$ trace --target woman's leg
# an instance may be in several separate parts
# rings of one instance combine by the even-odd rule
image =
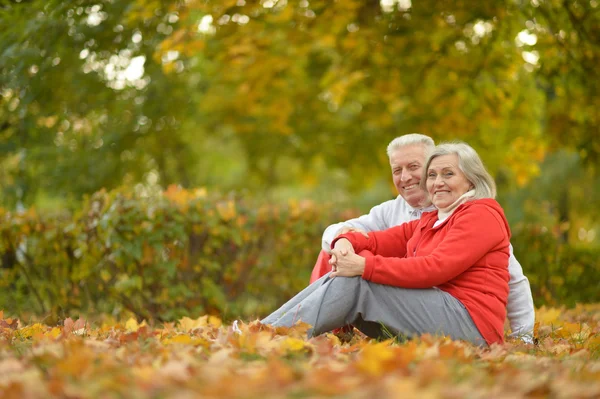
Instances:
[[[278,326],[293,326],[299,319],[313,326],[308,335],[317,335],[350,324],[372,337],[379,337],[383,335],[382,325],[394,335],[401,334],[409,336],[426,333],[448,335],[454,339],[461,339],[480,345],[485,343],[464,306],[452,296],[438,289],[406,289],[368,282],[360,277],[341,277],[331,278],[327,275],[311,285],[271,315],[261,322]]]
[[[270,324],[275,325],[275,322],[291,312],[292,318],[288,319],[288,324],[285,324],[287,326],[292,326],[298,321],[298,317],[294,319],[294,309],[308,297],[321,288],[325,284],[332,280],[328,273],[312,283],[271,314],[262,320],[261,321],[262,324]],[[280,323],[279,323],[276,325],[285,325]]]
[[[424,289],[408,289],[373,283],[360,279],[357,283],[360,296],[356,318],[352,324],[367,335],[373,337],[386,336],[383,332],[382,325],[393,335],[403,334],[409,337],[426,333],[449,336],[453,339],[465,340],[478,345],[487,345],[471,318],[467,310],[462,303],[451,295],[436,288]]]

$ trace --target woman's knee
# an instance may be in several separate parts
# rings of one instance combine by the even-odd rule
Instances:
[[[350,277],[343,277],[340,276],[333,278],[332,282],[331,282],[333,286],[339,289],[349,290],[359,287],[362,277],[358,276]]]

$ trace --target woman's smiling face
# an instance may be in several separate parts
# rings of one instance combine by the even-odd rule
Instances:
[[[427,178],[426,187],[433,205],[438,209],[447,207],[454,203],[457,199],[471,189],[472,185],[468,180],[458,165],[458,156],[455,154],[443,155],[434,158],[430,163],[427,172]]]

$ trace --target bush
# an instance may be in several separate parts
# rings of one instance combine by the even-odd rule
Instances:
[[[600,285],[600,248],[594,248],[576,247],[560,241],[559,236],[561,232],[560,225],[550,229],[537,223],[519,223],[512,228],[513,235],[511,241],[513,245],[515,255],[521,264],[530,281],[534,300],[536,306],[547,305],[562,305],[573,306],[577,303],[587,303],[599,301]]]
[[[321,235],[327,224],[350,216],[306,201],[270,205],[252,198],[233,195],[209,194],[202,190],[189,191],[171,188],[160,196],[153,198],[141,198],[123,190],[96,193],[88,199],[80,212],[73,216],[39,216],[32,210],[21,215],[0,210],[0,252],[2,256],[0,308],[12,313],[45,315],[54,318],[64,317],[75,312],[87,313],[106,312],[118,315],[121,311],[130,311],[142,319],[174,320],[184,315],[210,313],[226,318],[232,316],[252,317],[265,314],[305,287],[320,247]]]
[[[349,211],[341,212],[331,207],[306,201],[271,204],[248,196],[211,193],[171,188],[160,195],[148,198],[139,197],[127,190],[101,191],[92,195],[75,215],[38,215],[33,209],[19,215],[0,209],[0,308],[24,318],[29,315],[49,317],[47,322],[79,313],[83,314],[132,312],[141,319],[174,320],[184,315],[214,314],[226,318],[237,317],[250,318],[265,315],[305,287],[318,252],[322,233],[327,224],[354,216]],[[517,256],[530,280],[536,306],[598,301],[600,289],[600,258],[598,249],[578,249],[558,242],[558,231],[545,229],[537,224],[520,223],[514,226],[512,242]]]

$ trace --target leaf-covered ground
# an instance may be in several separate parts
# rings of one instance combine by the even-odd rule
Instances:
[[[311,397],[360,398],[436,398],[515,398],[519,397],[600,398],[600,305],[582,305],[574,309],[542,309],[537,312],[539,345],[525,344],[515,339],[485,350],[441,337],[426,336],[406,342],[369,340],[356,333],[344,343],[335,335],[329,334],[306,340],[306,325],[287,329],[262,326],[257,322],[223,325],[218,318],[204,316],[197,319],[183,318],[177,322],[153,327],[136,321],[88,323],[81,319],[74,321],[68,318],[59,326],[23,322],[0,315],[0,398],[122,398],[307,398]]]

